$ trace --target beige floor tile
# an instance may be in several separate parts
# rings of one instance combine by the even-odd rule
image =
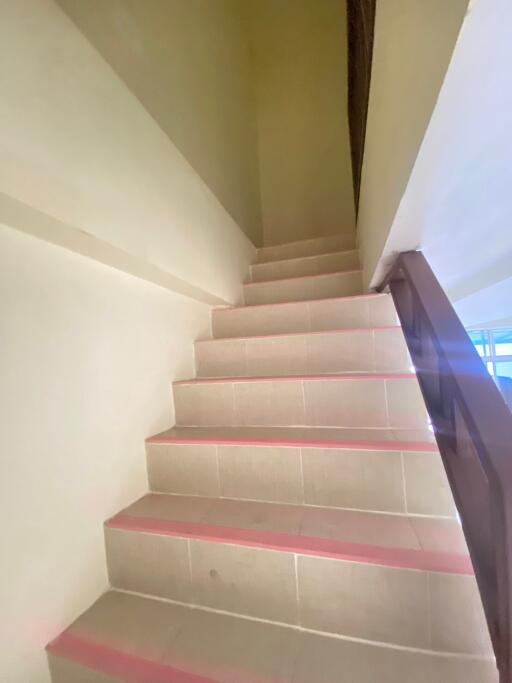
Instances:
[[[209,498],[191,497],[175,495],[148,494],[123,510],[122,513],[130,516],[150,518],[187,522],[197,522],[201,521],[215,500]]]
[[[265,623],[261,623],[235,617],[198,610],[194,610],[194,616],[170,647],[163,661],[173,664],[182,662],[187,671],[224,683],[288,683],[290,679],[299,643],[297,633],[293,630]]]
[[[390,380],[386,380],[386,386],[389,420],[389,426],[399,428],[421,429],[426,427],[428,423],[428,417],[422,395],[418,384],[416,380],[406,379],[394,379]]]
[[[378,327],[399,324],[397,315],[391,295],[387,294],[377,297],[373,297],[369,299],[369,309],[370,325],[373,327]]]
[[[234,399],[233,384],[227,383],[197,384],[175,384],[173,388],[176,419],[176,424],[187,425],[232,425],[234,421]]]
[[[248,374],[247,370],[246,353],[246,342],[243,340],[235,340],[212,341],[202,342],[196,342],[195,347],[196,372],[198,377],[215,377],[242,376]]]
[[[333,297],[350,296],[362,293],[362,283],[360,271],[324,275],[315,277],[297,278],[282,280],[278,282],[260,283],[244,286],[244,300],[247,305],[252,305],[300,301]]]
[[[200,541],[191,541],[193,601],[198,604],[236,613],[289,623],[297,623],[297,607],[294,556],[289,554],[246,547]]]
[[[355,249],[355,233],[351,232],[347,232],[323,237],[297,241],[273,246],[268,246],[258,249],[257,258],[257,262],[263,262],[307,256],[351,249]]]
[[[301,644],[296,662],[293,683],[490,683],[497,683],[496,669],[492,663],[458,658],[450,658],[343,640],[304,633],[301,637]]]
[[[52,683],[121,683],[121,679],[112,677],[82,666],[69,660],[61,658],[49,653],[48,659]]]
[[[406,452],[404,456],[404,466],[407,502],[408,511],[412,514],[432,514],[456,516],[456,508],[446,475],[441,457],[438,453],[414,453]]]
[[[433,518],[411,517],[411,523],[418,538],[421,547],[425,550],[437,552],[447,552],[464,554],[468,554],[468,552],[462,529],[460,523],[455,519],[445,519]]]
[[[216,445],[164,444],[146,444],[148,474],[150,489],[158,492],[216,497],[220,494],[217,460],[217,449]]]
[[[305,502],[314,505],[401,512],[405,511],[400,453],[307,448],[302,450]]]
[[[363,294],[362,277],[361,271],[350,271],[352,272],[341,273],[337,274],[331,278],[328,276],[316,278],[312,280],[313,284],[311,291],[311,296],[306,297],[309,299],[319,299],[340,296],[342,297]]]
[[[304,404],[302,390],[302,385],[300,381],[282,381],[268,382],[243,382],[235,385],[235,411],[236,423],[241,426],[260,425],[289,425],[304,424]]]
[[[285,375],[304,374],[307,370],[307,353],[306,338],[300,335],[277,337],[266,339],[260,338],[246,341],[247,357],[247,375],[252,376]]]
[[[131,653],[140,654],[151,660],[159,660],[174,639],[190,618],[191,610],[185,607],[109,590],[71,626],[73,634]]]
[[[339,271],[356,269],[360,267],[357,249],[352,251],[338,252],[313,256],[301,257],[294,259],[258,264],[254,264],[251,269],[253,282],[265,281],[291,277],[298,277],[323,273],[330,273]]]
[[[333,426],[354,428],[381,427],[387,427],[387,422],[384,385],[384,381],[368,380],[320,381],[304,381],[306,417],[306,423],[313,426]]]
[[[338,334],[332,333],[311,335],[307,340],[308,372],[312,373],[361,372],[368,372],[373,371],[375,366],[373,336],[372,330],[360,330],[353,332],[342,332]]]
[[[354,299],[338,300],[313,301],[308,304],[312,331],[344,329],[359,328],[369,327],[370,323],[369,312],[369,302],[371,299],[367,297],[359,297]]]
[[[342,541],[380,546],[413,549],[421,549],[415,532],[408,518],[404,516],[378,514],[374,513],[324,508],[306,508],[302,522],[301,535],[335,539]]]
[[[432,648],[436,650],[442,650],[465,653],[491,655],[491,645],[480,597],[474,577],[439,573],[431,573],[429,577],[432,627]]]
[[[409,356],[406,343],[401,328],[396,329],[378,330],[374,330],[375,350],[375,370],[378,372],[408,372],[411,366],[411,362]]]
[[[107,528],[105,532],[107,559],[110,581],[114,587],[185,602],[190,601],[190,572],[188,552],[188,543],[186,539]]]
[[[301,475],[300,449],[293,448],[219,446],[218,450],[220,478],[222,495],[226,497],[294,503],[301,503],[303,498]]]
[[[292,534],[299,534],[303,512],[302,507],[277,504],[272,504],[250,501],[243,501],[223,499],[214,502],[207,516],[208,523],[221,526],[277,532]]]
[[[301,625],[313,629],[384,642],[422,648],[429,646],[428,591],[427,575],[423,572],[344,562],[329,559],[299,556],[298,565],[300,616]]]
[[[233,309],[213,309],[212,314],[212,326],[213,336],[219,338],[238,336],[265,335],[286,333],[305,332],[309,331],[309,315],[306,303],[294,303],[289,305],[239,308]]]

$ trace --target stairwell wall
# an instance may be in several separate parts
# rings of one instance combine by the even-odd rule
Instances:
[[[144,439],[174,423],[171,382],[194,375],[193,338],[208,335],[210,307],[0,224],[0,514],[2,518],[2,558],[0,564],[0,680],[10,683],[50,683],[44,647],[105,591],[108,585],[103,536],[103,522],[147,491]]]

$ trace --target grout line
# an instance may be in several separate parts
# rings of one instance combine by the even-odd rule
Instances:
[[[296,617],[297,624],[300,628],[301,624],[300,614],[301,616],[300,605],[299,580],[298,575],[298,557],[297,553],[294,553],[294,568],[295,578],[296,600],[296,608],[297,612]]]
[[[219,495],[222,499],[222,489],[220,472],[219,451],[219,445],[216,445],[216,461],[217,479]]]
[[[401,466],[403,493],[404,499],[405,513],[408,514],[408,510],[407,489],[406,484],[405,467],[405,463],[404,452],[400,450]]]
[[[303,459],[303,452],[302,454],[303,449],[299,447],[299,457],[300,469],[301,491],[301,504],[305,506],[305,486],[304,482]]]
[[[386,421],[387,428],[391,429],[390,421],[389,408],[388,399],[387,380],[383,378],[384,392],[384,401],[385,405]]]
[[[158,602],[182,606],[194,610],[218,614],[249,621],[277,626],[293,630],[322,636],[328,638],[350,642],[369,645],[385,649],[415,653],[450,659],[460,659],[468,661],[474,661],[493,662],[495,658],[491,655],[487,656],[483,655],[442,651],[435,651],[423,648],[418,648],[356,637],[319,630],[284,622],[276,621],[239,613],[214,608],[194,603],[190,603],[120,588],[112,587],[114,592],[140,597]]]

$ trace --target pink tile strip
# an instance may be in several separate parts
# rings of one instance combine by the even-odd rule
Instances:
[[[206,445],[264,446],[312,448],[371,451],[384,451],[427,452],[438,453],[438,448],[436,444],[431,442],[409,441],[338,441],[317,439],[313,440],[268,438],[262,439],[247,438],[211,437],[205,438],[199,437],[179,437],[155,435],[147,439],[145,443],[193,445],[199,444]]]
[[[127,653],[106,645],[77,636],[68,630],[48,645],[48,651],[55,655],[72,661],[83,666],[106,675],[118,678],[127,683],[186,683],[214,683],[215,680],[183,671],[172,666],[145,659],[141,656]]]
[[[397,380],[416,380],[416,373],[349,373],[348,374],[300,375],[278,376],[225,377],[205,378],[181,380],[173,382],[174,385],[193,385],[223,383],[241,383],[274,382],[309,381],[354,381]]]
[[[304,555],[324,557],[354,562],[428,571],[473,575],[473,569],[469,556],[460,554],[397,548],[390,548],[315,537],[301,536],[276,532],[227,527],[198,523],[167,520],[155,518],[137,517],[121,513],[106,522],[106,526],[111,528],[163,535],[184,537],[235,545],[240,545],[298,553]]]

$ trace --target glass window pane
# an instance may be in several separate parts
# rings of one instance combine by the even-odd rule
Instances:
[[[507,329],[505,330],[494,330],[493,333],[495,347],[495,351],[497,356],[509,355],[512,356],[512,329]]]
[[[492,362],[488,362],[486,363],[487,369],[490,375],[494,375],[494,367]]]
[[[496,375],[499,376],[512,378],[512,361],[505,362],[496,362]]]
[[[480,356],[489,356],[490,352],[488,336],[488,332],[484,330],[475,330],[471,331],[468,331],[469,336],[475,347]]]

